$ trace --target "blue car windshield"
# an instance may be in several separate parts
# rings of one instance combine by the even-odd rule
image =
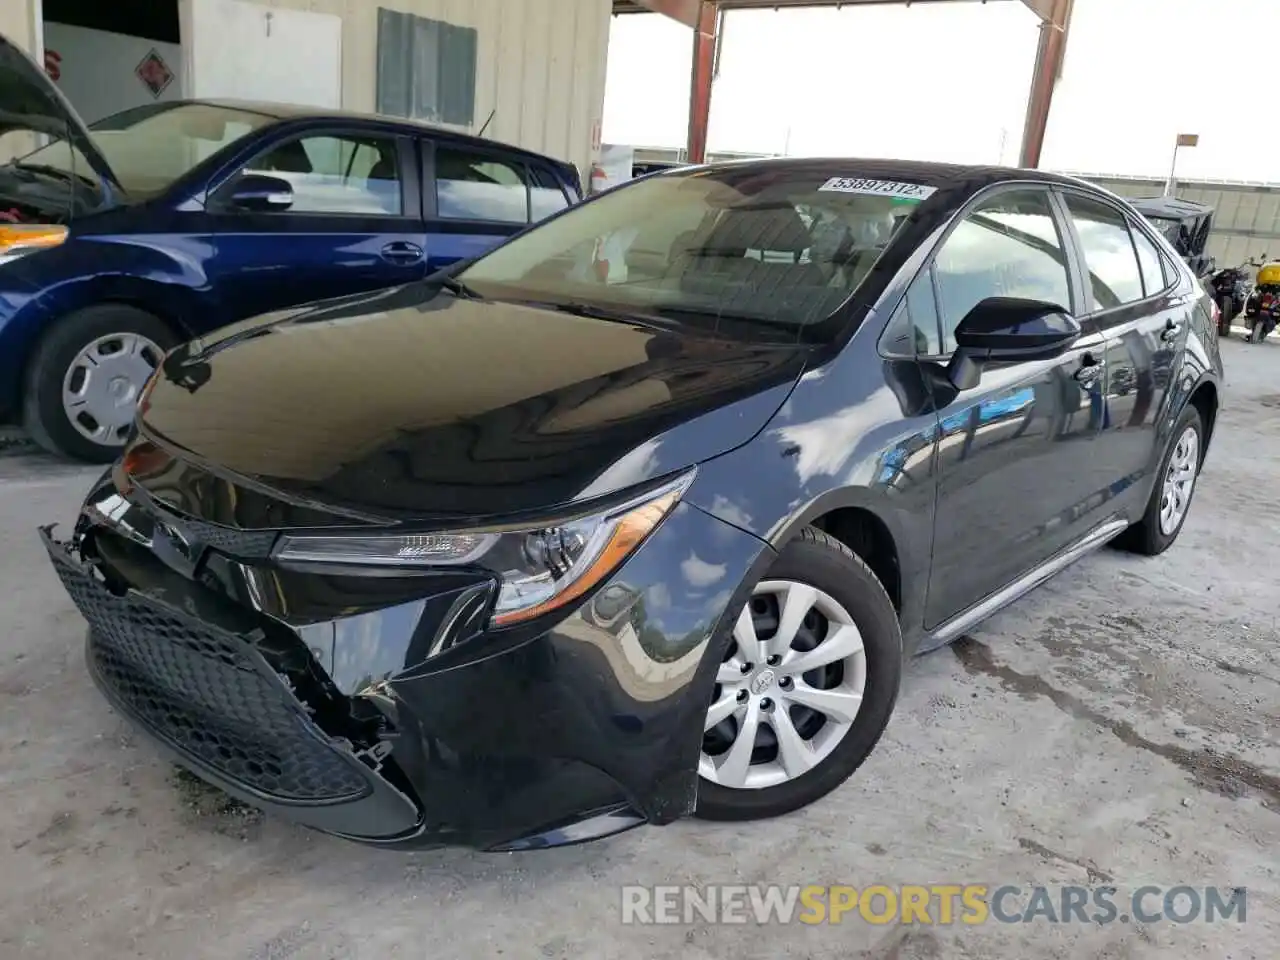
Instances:
[[[234,107],[194,102],[175,102],[130,109],[98,121],[90,126],[91,137],[130,199],[141,200],[155,197],[209,156],[263,126],[277,121],[274,116]],[[57,140],[16,160],[18,167],[54,168],[84,177],[92,177],[92,168],[86,158],[66,140]]]

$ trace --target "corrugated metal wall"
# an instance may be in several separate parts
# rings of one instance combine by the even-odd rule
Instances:
[[[255,0],[262,5],[333,14],[343,17],[343,107],[369,113],[376,108],[378,7],[477,30],[476,86],[473,124],[463,128],[476,133],[493,113],[485,135],[573,162],[586,174],[592,161],[602,113],[612,0]]]
[[[1250,258],[1269,253],[1271,259],[1280,259],[1280,185],[1200,181],[1184,181],[1177,184],[1176,195],[1181,198],[1209,205],[1215,209],[1214,224],[1207,251],[1217,259],[1219,266],[1236,265]],[[1162,180],[1080,175],[1123,197],[1151,197],[1162,195],[1165,184]]]

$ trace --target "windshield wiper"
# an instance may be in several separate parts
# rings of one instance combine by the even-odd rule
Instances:
[[[582,301],[557,301],[513,300],[509,302],[584,318],[665,328],[677,326],[677,322],[655,314],[618,310]]]
[[[459,298],[471,300],[483,300],[484,298],[471,287],[452,276],[446,275],[432,279],[428,282],[435,284]]]
[[[812,324],[800,323],[790,320],[774,319],[756,314],[708,309],[700,309],[688,306],[663,306],[660,311],[669,317],[668,322],[686,323],[690,325],[706,325],[710,323],[716,330],[723,323],[767,329],[771,331],[782,332],[803,337],[802,331]]]
[[[703,310],[691,307],[663,305],[653,307],[651,312],[637,312],[615,309],[583,301],[543,301],[521,300],[504,301],[575,316],[629,324],[664,330],[703,329],[718,332],[722,323],[768,331],[774,336],[770,339],[804,340],[804,325],[755,315]]]

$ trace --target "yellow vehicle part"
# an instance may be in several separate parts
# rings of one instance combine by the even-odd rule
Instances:
[[[1261,267],[1258,273],[1256,281],[1256,285],[1260,286],[1269,285],[1280,285],[1280,261],[1274,261],[1268,263]]]

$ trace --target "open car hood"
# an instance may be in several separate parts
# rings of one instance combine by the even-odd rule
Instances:
[[[116,191],[120,191],[120,185],[107,161],[98,148],[83,120],[35,61],[7,38],[0,34],[0,134],[23,130],[69,140],[91,164],[94,174]]]

